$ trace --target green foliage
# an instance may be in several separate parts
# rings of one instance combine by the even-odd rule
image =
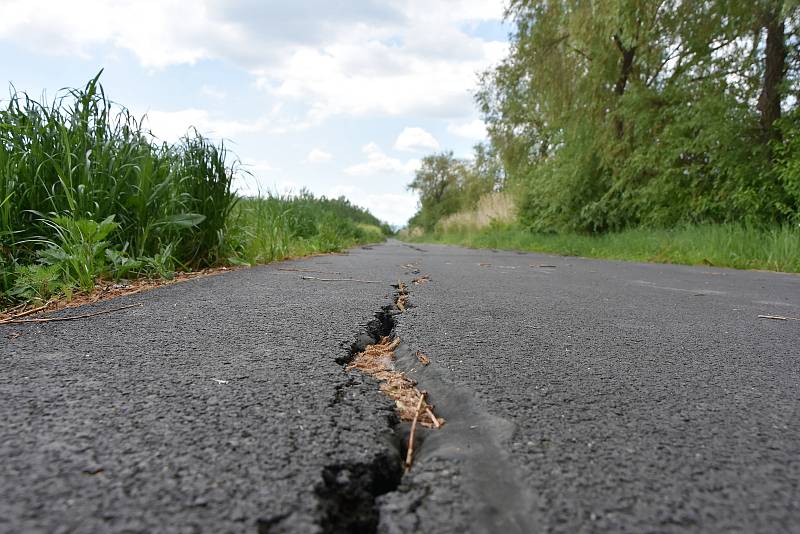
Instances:
[[[123,279],[137,276],[144,271],[145,261],[146,258],[136,259],[132,258],[125,253],[108,247],[105,251],[106,259],[108,263],[110,274],[117,279]]]
[[[773,227],[768,229],[735,224],[705,224],[680,226],[670,229],[654,229],[638,228],[595,235],[568,233],[559,234],[532,232],[517,225],[494,225],[480,230],[427,234],[416,237],[412,241],[451,244],[480,248],[509,249],[586,257],[724,267],[800,272],[800,229],[796,226]]]
[[[53,241],[59,235],[58,225],[47,223],[65,216],[75,221],[99,221],[113,215],[118,225],[114,230],[114,242],[127,246],[134,256],[152,256],[169,243],[174,243],[177,259],[185,265],[205,265],[218,259],[227,218],[236,200],[230,189],[234,169],[226,167],[226,151],[194,133],[175,145],[157,144],[130,114],[107,99],[98,80],[99,74],[82,89],[64,91],[49,105],[37,103],[26,95],[12,91],[7,108],[0,112],[0,198],[8,199],[0,205],[0,230],[7,245],[5,251],[24,263],[36,257],[36,243]]]
[[[421,181],[421,208],[411,223],[430,232],[424,239],[477,246],[504,247],[593,256],[799,271],[800,265],[800,6],[796,0],[757,0],[753,2],[667,0],[655,2],[628,0],[511,0],[506,14],[514,25],[509,55],[495,68],[484,73],[477,99],[490,137],[489,152],[501,163],[503,180],[494,182],[516,198],[517,225],[455,225],[459,218],[469,220],[468,196],[456,179]],[[450,193],[437,196],[429,193],[437,183],[446,183]],[[488,181],[492,172],[476,165],[472,167]],[[420,169],[434,176],[449,176],[429,166]],[[456,210],[458,214],[435,223]],[[430,233],[433,228],[450,232]]]
[[[521,223],[538,231],[613,231],[636,226],[663,227],[702,222],[744,222],[748,224],[782,224],[797,220],[800,205],[797,192],[798,158],[797,117],[800,92],[800,6],[782,0],[687,2],[676,0],[641,2],[630,0],[512,0],[507,14],[515,25],[509,56],[497,67],[485,73],[477,99],[487,125],[493,151],[497,154],[507,178],[504,185],[517,195]],[[438,211],[425,203],[425,196],[415,224],[432,229],[431,220],[459,203],[453,197]]]
[[[176,243],[175,252],[180,261],[192,265],[213,265],[225,256],[226,246],[225,230],[227,221],[238,199],[231,189],[231,185],[235,172],[235,162],[232,168],[226,167],[227,153],[223,145],[216,146],[196,132],[194,136],[185,136],[178,149],[179,157],[173,170],[181,184],[182,212],[173,214],[164,220],[164,224],[170,225],[182,235],[172,241]]]
[[[60,265],[53,265],[34,264],[19,267],[14,273],[13,284],[8,294],[11,298],[28,301],[46,301],[51,295],[69,294],[71,287],[65,280],[63,271]]]
[[[388,225],[379,221],[366,210],[354,206],[345,198],[334,199],[316,198],[306,190],[295,196],[270,195],[263,197],[241,199],[233,212],[229,240],[232,250],[234,263],[256,264],[278,260],[292,256],[313,253],[338,251],[358,243],[382,241],[391,231]]]
[[[475,150],[476,158],[472,161],[455,159],[452,152],[445,152],[428,156],[423,159],[409,188],[418,192],[420,196],[420,207],[418,212],[410,221],[411,226],[418,226],[430,231],[441,218],[460,211],[474,208],[482,196],[501,186],[504,178],[501,166],[491,148],[484,145],[476,145]]]
[[[159,143],[126,109],[112,103],[105,95],[98,75],[83,88],[61,91],[50,104],[40,103],[12,89],[6,108],[0,111],[0,305],[16,300],[45,299],[54,294],[69,294],[74,288],[89,292],[99,277],[123,278],[141,276],[172,277],[176,269],[189,269],[226,263],[263,263],[295,254],[338,250],[354,243],[384,238],[392,230],[366,211],[342,199],[315,198],[306,192],[291,198],[240,199],[231,188],[239,164],[226,149],[191,131],[176,144]]]
[[[800,223],[800,185],[800,107],[782,121],[781,126],[783,142],[776,143],[775,151],[777,164],[776,172],[782,186],[787,193],[788,201],[784,209],[793,216],[796,223]]]
[[[67,217],[57,217],[50,221],[44,221],[56,232],[57,240],[38,252],[41,262],[54,268],[62,274],[63,285],[74,285],[86,291],[93,289],[96,276],[108,273],[108,257],[106,253],[111,244],[106,240],[119,226],[113,220],[115,216],[111,215],[99,223],[84,219],[74,220]]]
[[[142,273],[153,277],[167,279],[173,279],[175,272],[175,259],[173,253],[173,244],[168,244],[161,250],[151,257],[145,256],[141,258],[143,269]]]
[[[372,224],[360,223],[356,223],[355,233],[358,243],[376,243],[385,240],[387,236],[386,230],[381,226],[377,226]]]

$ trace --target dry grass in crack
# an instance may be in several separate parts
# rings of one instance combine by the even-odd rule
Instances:
[[[398,281],[398,286],[397,297],[395,303],[398,309],[403,313],[407,307],[408,295],[408,290],[406,286],[402,281]]]
[[[367,346],[364,351],[357,354],[354,359],[345,369],[349,370],[356,369],[372,376],[381,382],[380,388],[383,393],[395,401],[396,410],[401,419],[408,422],[413,421],[418,411],[417,407],[423,395],[416,386],[416,382],[394,368],[394,350],[400,345],[400,340],[397,336],[393,339],[386,335],[378,343]],[[423,399],[420,411],[422,415],[418,417],[418,424],[428,427],[440,427],[445,421],[436,416],[432,405]]]
[[[430,281],[430,276],[428,275],[423,275],[413,279],[412,281],[414,285],[422,285]]]

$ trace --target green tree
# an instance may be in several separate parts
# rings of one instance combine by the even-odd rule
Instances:
[[[505,176],[502,164],[495,149],[487,144],[479,144],[474,147],[474,157],[473,161],[454,158],[453,152],[445,152],[428,156],[424,158],[409,188],[420,194],[420,204],[418,212],[410,221],[410,226],[418,226],[430,232],[441,218],[457,212],[474,208],[482,196],[503,187]]]
[[[431,155],[423,158],[420,167],[416,172],[414,180],[408,185],[409,189],[417,192],[420,197],[419,203],[420,207],[418,212],[410,221],[411,226],[420,226],[427,230],[431,230],[435,224],[441,217],[458,211],[461,206],[459,188],[467,171],[465,163],[458,159],[454,158],[452,151]]]
[[[506,13],[515,26],[509,55],[498,67],[484,74],[477,98],[488,127],[492,148],[498,155],[510,185],[519,192],[522,221],[534,228],[601,231],[642,224],[671,225],[680,222],[746,220],[757,222],[781,222],[797,216],[798,205],[774,169],[776,152],[785,170],[797,153],[780,145],[782,132],[794,128],[782,116],[796,117],[798,78],[798,3],[794,0],[758,0],[746,3],[733,0],[512,0]]]

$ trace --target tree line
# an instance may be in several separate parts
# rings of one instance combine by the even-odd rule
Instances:
[[[489,141],[476,147],[474,160],[458,161],[449,152],[426,157],[410,187],[421,194],[421,206],[411,224],[431,229],[438,218],[474,205],[479,194],[505,188],[516,197],[520,223],[533,230],[607,232],[638,226],[668,227],[686,223],[738,222],[757,225],[800,223],[800,2],[788,0],[511,0],[505,15],[512,25],[509,54],[500,64],[482,74],[476,99],[487,127]]]

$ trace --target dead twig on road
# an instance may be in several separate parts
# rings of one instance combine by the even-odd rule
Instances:
[[[427,406],[425,409],[426,412],[432,421],[434,425],[435,428],[441,428],[441,424],[437,417],[435,416],[430,407],[431,406]]]
[[[410,470],[413,462],[414,444],[415,433],[420,411],[424,402],[426,392],[421,391],[414,418],[412,422],[405,464],[406,473]]]
[[[334,274],[338,275],[342,274],[341,272],[327,271],[310,269],[298,268],[278,268],[277,270],[281,271],[300,272],[312,273],[329,274]]]
[[[3,311],[3,313],[10,314],[12,314],[18,310],[23,309],[27,306],[28,302],[24,302],[22,303],[7,309]]]
[[[29,319],[8,319],[0,322],[0,325],[7,324],[43,323],[62,321],[67,321],[87,318],[123,310],[135,307],[140,307],[144,305],[138,303],[106,310],[104,310],[87,314],[65,317]]]
[[[364,283],[384,283],[380,281],[358,279],[350,278],[322,278],[307,276],[301,276],[300,278],[303,280],[311,280],[325,282],[329,282],[344,281]]]
[[[19,319],[36,313],[44,310],[52,304],[53,300],[50,300],[43,305],[35,308],[18,313],[4,320],[0,321],[0,325],[8,321]],[[19,306],[15,308],[16,310]]]
[[[758,318],[777,320],[786,321],[792,320],[796,321],[800,321],[800,318],[783,316],[771,315],[758,315]]]

